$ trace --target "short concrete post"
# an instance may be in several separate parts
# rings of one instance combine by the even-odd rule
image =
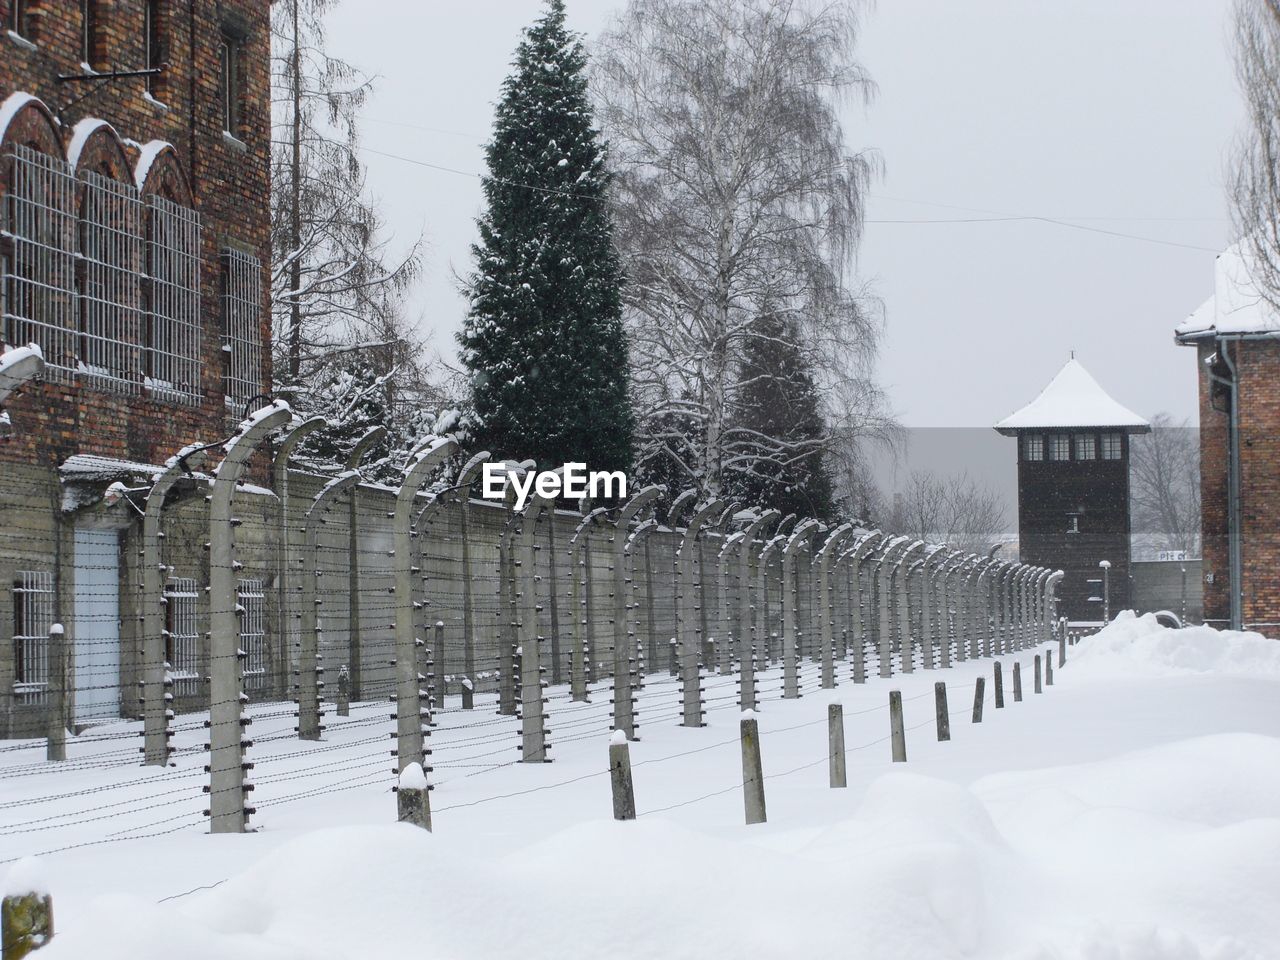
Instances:
[[[995,707],[998,709],[1004,707],[1004,697],[1002,675],[1002,666],[1000,661],[995,661],[993,666],[994,668],[994,693]]]
[[[1022,690],[1020,666],[1020,662],[1015,661],[1012,670],[1012,690],[1014,702],[1022,702]]]
[[[935,682],[935,705],[937,738],[939,742],[950,740],[950,732],[949,715],[946,686],[945,682]]]
[[[417,826],[429,831],[432,829],[428,782],[422,765],[415,761],[405,766],[398,776],[397,793],[398,820]]]
[[[906,762],[905,734],[903,720],[901,691],[894,690],[889,693],[889,705],[891,733],[892,762]]]
[[[338,678],[337,707],[336,711],[338,716],[350,716],[350,673],[345,664],[340,667]]]
[[[11,868],[5,883],[10,891],[0,903],[0,940],[3,960],[19,960],[48,944],[54,935],[52,899],[45,889],[39,861],[32,856],[19,861]]]
[[[752,711],[744,711],[740,723],[745,821],[747,825],[767,822],[760,745],[757,719]]]
[[[611,736],[609,748],[609,760],[614,820],[636,820],[634,788],[629,755],[629,745],[625,731],[615,730]]]
[[[977,677],[975,685],[975,692],[972,717],[972,723],[981,723],[983,716],[984,699],[985,691],[985,678]]]
[[[833,788],[846,788],[846,760],[842,703],[831,703],[828,707],[829,733],[829,785]]]
[[[669,640],[668,647],[668,670],[669,676],[675,677],[679,676],[679,646],[678,641],[674,636]]]
[[[1066,651],[1067,641],[1066,632],[1064,628],[1058,639],[1058,667],[1064,667],[1066,660]]]
[[[65,632],[61,623],[50,625],[47,646],[47,690],[48,715],[46,759],[50,761],[66,761],[66,722],[67,718],[66,681],[68,670]]]
[[[1045,686],[1053,685],[1054,681],[1053,674],[1053,654],[1051,649],[1044,655],[1045,665]]]
[[[1034,658],[1034,693],[1039,694],[1043,693],[1042,680],[1042,658],[1040,654],[1036,654]]]

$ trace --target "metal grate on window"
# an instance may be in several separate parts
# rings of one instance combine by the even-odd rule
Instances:
[[[262,270],[260,260],[249,254],[229,248],[222,252],[223,380],[225,403],[238,419],[241,411],[248,401],[261,392],[262,376],[261,366],[262,338],[260,325],[261,315]]]
[[[196,581],[192,578],[173,577],[167,581],[165,587],[165,653],[169,677],[173,681],[175,695],[192,696],[199,691],[199,666],[198,593]]]
[[[77,220],[75,208],[76,180],[63,160],[22,145],[11,146],[11,181],[5,197],[3,226],[9,240],[3,271],[3,339],[10,344],[23,345],[34,342],[43,349],[48,378],[69,382],[77,365],[78,346],[74,319]]]
[[[81,219],[81,261],[82,279],[79,291],[79,333],[78,368],[82,381],[115,392],[136,393],[140,388],[142,316],[140,286],[142,263],[142,204],[133,185],[124,184],[91,171],[84,174],[84,196]]]
[[[15,671],[14,694],[24,702],[36,702],[42,697],[47,687],[48,675],[47,645],[50,629],[54,623],[55,599],[53,573],[46,571],[19,571],[15,576],[12,588],[14,619],[14,634],[13,639]]]
[[[238,601],[240,608],[240,649],[245,653],[245,689],[250,690],[261,690],[269,684],[266,638],[265,595],[263,581],[256,579],[240,579],[238,587]]]
[[[179,402],[195,404],[201,399],[200,327],[200,220],[197,212],[152,194],[147,200],[149,227],[147,247],[150,300],[145,341],[146,385],[154,395]]]

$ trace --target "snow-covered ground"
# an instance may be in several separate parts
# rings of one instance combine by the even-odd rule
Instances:
[[[330,718],[325,742],[299,745],[283,707],[260,707],[254,727],[256,834],[204,835],[199,718],[180,718],[177,765],[166,772],[126,764],[139,743],[101,727],[72,745],[64,768],[52,771],[36,747],[0,748],[0,860],[42,851],[59,930],[46,958],[347,958],[786,957],[1221,960],[1280,957],[1280,668],[1273,641],[1203,629],[1166,631],[1149,618],[1123,617],[1076,648],[1043,695],[1032,693],[1031,651],[1020,653],[1025,700],[1011,702],[1011,657],[1004,657],[1007,708],[994,710],[989,679],[984,723],[970,724],[974,677],[991,674],[990,660],[853,685],[843,669],[837,691],[818,691],[812,666],[800,701],[766,700],[759,712],[769,823],[744,827],[735,699],[729,678],[710,679],[708,726],[701,731],[677,727],[676,685],[654,677],[641,693],[642,741],[631,745],[639,820],[620,824],[610,819],[607,690],[585,708],[552,693],[553,764],[516,764],[514,722],[486,710],[445,712],[435,736],[434,834],[395,823],[387,704],[359,704],[348,719]],[[844,702],[849,787],[835,791],[826,784],[826,704]],[[891,764],[886,703],[890,688],[904,691],[908,763]],[[933,731],[933,682],[948,683],[953,740],[938,744]]]

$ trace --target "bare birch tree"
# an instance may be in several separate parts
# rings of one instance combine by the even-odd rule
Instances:
[[[1189,556],[1199,556],[1201,511],[1199,462],[1200,452],[1198,431],[1186,420],[1178,422],[1165,412],[1152,417],[1152,431],[1145,435],[1135,435],[1131,442],[1130,471],[1130,498],[1134,535],[1156,542],[1160,550],[1186,550]]]
[[[996,491],[975,481],[964,473],[941,477],[929,471],[914,471],[893,495],[892,504],[881,525],[889,532],[933,543],[945,543],[953,549],[971,553],[985,553],[1005,531],[1006,511]]]
[[[1235,149],[1230,185],[1235,224],[1250,265],[1251,278],[1262,296],[1274,310],[1280,311],[1280,0],[1237,0],[1235,10],[1236,73],[1246,100],[1247,126]]]
[[[357,155],[359,111],[371,90],[371,82],[353,66],[328,54],[325,47],[324,17],[337,0],[282,0],[272,5],[272,299],[276,380],[291,388],[309,381],[356,346],[387,345],[397,355],[417,354],[400,312],[402,294],[418,274],[420,260],[418,244],[403,258],[391,258],[375,205],[366,188],[364,169]]]
[[[837,108],[851,95],[866,96],[871,83],[852,57],[858,16],[851,3],[796,0],[632,0],[595,49],[595,89],[615,175],[614,204],[618,246],[627,272],[626,303],[640,425],[638,459],[642,466],[661,461],[660,473],[719,494],[737,471],[752,471],[754,443],[774,463],[811,455],[814,437],[754,436],[740,425],[744,346],[761,329],[757,321],[772,316],[812,375],[823,400],[826,434],[817,438],[827,455],[855,442],[862,431],[884,419],[885,399],[871,377],[879,324],[851,276],[872,158],[847,150]]]

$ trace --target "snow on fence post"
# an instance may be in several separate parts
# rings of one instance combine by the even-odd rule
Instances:
[[[277,576],[276,638],[280,650],[285,652],[276,666],[274,680],[282,699],[288,699],[292,684],[290,680],[290,652],[296,648],[300,617],[296,606],[302,590],[296,571],[298,564],[305,562],[297,554],[297,535],[301,530],[301,525],[296,525],[291,514],[289,470],[290,460],[299,443],[312,433],[326,425],[327,421],[320,417],[314,417],[291,425],[279,442],[272,463],[272,484],[280,506],[278,527]]]
[[[678,633],[680,644],[682,713],[682,725],[689,727],[701,727],[703,723],[702,691],[699,664],[702,635],[700,615],[702,611],[698,535],[703,526],[723,509],[723,501],[714,500],[696,509],[687,526],[677,551],[676,565],[679,572],[676,602]]]
[[[416,613],[413,595],[413,520],[416,497],[434,470],[456,452],[457,442],[451,438],[429,437],[417,446],[409,459],[402,482],[396,495],[393,532],[394,593],[395,603],[394,636],[396,692],[395,705],[397,771],[402,772],[412,763],[425,764],[424,729],[423,698],[422,684],[425,679],[419,669],[419,649],[426,645],[415,635]]]
[[[613,547],[613,711],[614,727],[624,732],[628,739],[635,739],[635,703],[632,691],[635,662],[628,639],[627,618],[627,560],[628,526],[638,513],[665,492],[664,486],[647,486],[620,507],[611,539]]]
[[[851,552],[849,559],[853,588],[851,592],[850,604],[852,617],[852,679],[855,684],[866,683],[866,648],[870,635],[869,626],[875,620],[873,606],[875,598],[874,581],[874,570],[866,580],[869,590],[864,590],[863,565],[885,538],[879,530],[874,530],[861,538]],[[867,602],[865,615],[863,605],[864,597]]]
[[[163,561],[161,543],[164,537],[161,527],[161,513],[168,494],[180,478],[202,467],[207,457],[202,445],[192,444],[167,461],[164,468],[155,478],[146,499],[142,522],[141,559],[142,576],[139,620],[142,634],[142,668],[141,697],[144,745],[142,749],[145,765],[167,765],[170,753],[169,740],[171,734],[172,688],[166,656],[166,626],[164,585],[168,568]]]
[[[460,552],[461,599],[462,605],[463,659],[461,687],[461,707],[465,710],[474,709],[474,693],[476,674],[475,634],[477,629],[475,603],[472,575],[470,544],[470,512],[471,486],[479,476],[485,463],[489,461],[491,454],[486,450],[476,454],[460,470],[455,485],[455,500],[458,505]]]
[[[299,589],[301,590],[296,692],[298,707],[298,735],[301,740],[319,740],[321,732],[321,678],[319,607],[323,604],[317,582],[321,573],[317,559],[319,555],[318,542],[319,527],[323,524],[339,497],[354,490],[359,479],[358,471],[344,471],[328,482],[315,496],[305,515],[303,526],[303,551],[297,562],[304,565]]]
[[[1014,661],[1012,669],[1012,693],[1014,702],[1022,702],[1022,689],[1020,665],[1020,661]]]
[[[855,530],[852,524],[844,523],[831,532],[818,552],[818,604],[820,621],[821,688],[830,689],[836,687],[833,622],[834,616],[834,604],[831,587],[831,565],[835,555]]]
[[[629,753],[629,744],[626,734],[621,730],[614,730],[611,736],[609,746],[609,760],[613,813],[614,820],[623,821],[636,819],[636,812],[633,781]]]
[[[47,945],[54,936],[52,898],[46,887],[41,862],[36,857],[27,857],[14,864],[5,878],[6,891],[0,903],[0,954],[4,960],[18,960]]]
[[[950,732],[948,702],[945,682],[939,681],[935,683],[935,704],[937,740],[941,742],[950,740]]]
[[[787,541],[782,553],[782,594],[783,628],[782,652],[784,681],[783,698],[796,698],[800,696],[799,683],[799,662],[800,654],[797,623],[797,612],[798,596],[795,573],[795,558],[807,539],[817,532],[818,524],[816,520],[806,519],[798,524]]]
[[[352,694],[359,697],[362,689],[363,673],[363,656],[361,594],[361,570],[359,540],[360,527],[358,497],[353,493],[349,503],[347,533],[348,601],[348,644],[347,661],[349,665]],[[384,426],[373,426],[367,430],[353,446],[344,465],[344,471],[357,470],[369,451],[382,441],[388,432]]]
[[[1042,668],[1041,663],[1042,659],[1041,654],[1037,653],[1034,658],[1034,693],[1039,694],[1043,693],[1042,680]]]
[[[900,691],[892,690],[889,694],[889,706],[891,733],[891,749],[893,762],[906,762],[906,755],[905,734],[902,709],[902,696]]]
[[[753,545],[760,532],[781,517],[777,510],[766,510],[748,524],[737,546],[739,563],[738,634],[740,690],[739,702],[742,709],[756,709],[757,699],[755,668],[756,660],[756,624],[753,616],[751,568]]]
[[[758,722],[753,711],[742,712],[740,723],[740,735],[742,760],[745,821],[747,825],[767,822]]]
[[[338,716],[350,716],[350,675],[347,665],[343,664],[339,669],[337,689],[337,707],[336,712]]]
[[[61,623],[53,623],[49,629],[47,644],[47,678],[46,687],[47,709],[47,741],[46,760],[51,761],[66,761],[67,698],[68,654],[64,628]]]
[[[1001,661],[997,660],[993,665],[994,693],[994,704],[996,708],[1004,708],[1004,703],[1002,669]]]
[[[537,557],[539,550],[537,534],[538,524],[547,512],[554,509],[555,496],[546,496],[536,487],[524,510],[520,531],[519,578],[519,638],[521,730],[521,763],[546,763],[545,690],[541,652],[543,637],[540,632],[540,613],[542,608],[539,602]],[[564,468],[560,467],[554,472],[562,474]]]
[[[419,827],[428,831],[432,830],[430,803],[430,789],[423,766],[416,761],[405,766],[400,772],[396,788],[397,800],[398,820]]]
[[[240,648],[241,607],[238,601],[236,573],[241,566],[235,558],[234,527],[239,523],[231,514],[233,499],[246,465],[261,442],[271,433],[290,422],[292,413],[288,404],[277,399],[244,419],[225,446],[225,457],[215,470],[208,500],[209,536],[209,578],[210,742],[209,784],[210,804],[208,811],[212,833],[244,833],[251,810],[245,798],[252,785],[245,783],[245,749],[252,744],[244,735],[243,652]]]
[[[592,622],[592,604],[589,538],[590,528],[604,519],[608,512],[603,508],[591,508],[585,498],[582,503],[583,515],[570,542],[570,599],[572,631],[572,645],[570,669],[570,695],[573,702],[587,702],[591,675],[591,658],[593,651],[589,642],[588,629]]]
[[[985,677],[977,677],[975,684],[975,693],[973,706],[972,719],[973,724],[982,722],[983,714],[985,687]]]
[[[842,703],[835,702],[828,705],[829,747],[829,787],[834,788],[843,788],[847,786],[845,741]]]

